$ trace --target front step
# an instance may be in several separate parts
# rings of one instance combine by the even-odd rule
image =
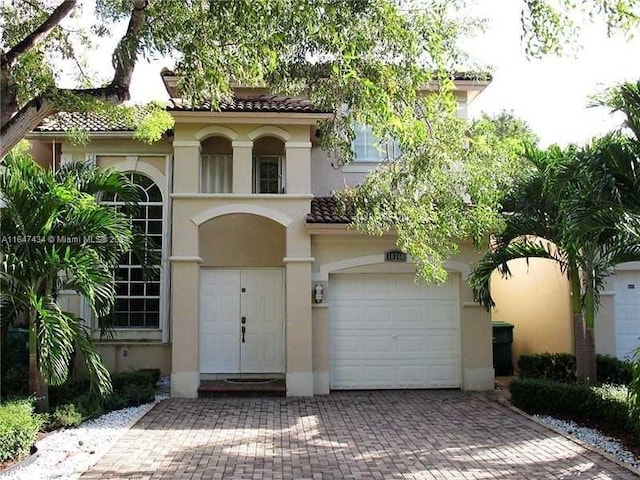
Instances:
[[[213,380],[205,380],[201,381],[198,391],[198,398],[205,398],[236,397],[286,397],[286,384],[284,379],[274,379],[269,381],[262,379],[252,379],[250,380],[229,378],[231,379]]]

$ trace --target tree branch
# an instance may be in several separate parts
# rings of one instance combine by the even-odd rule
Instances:
[[[60,98],[76,99],[80,101],[84,99],[98,100],[118,104],[130,99],[129,89],[133,72],[137,59],[140,33],[145,23],[148,0],[135,0],[127,30],[115,49],[113,55],[113,60],[115,71],[112,81],[104,87],[87,89],[56,89],[31,100],[25,105],[12,117],[2,124],[0,131],[0,157],[4,156],[7,152],[29,132],[39,125],[44,119],[60,110]]]
[[[113,58],[113,62],[115,70],[112,85],[120,85],[129,87],[135,64],[137,60],[137,52],[139,44],[139,35],[145,22],[146,16],[147,0],[135,0],[127,30],[114,51]]]
[[[32,49],[48,35],[69,13],[77,5],[77,0],[66,0],[61,3],[43,23],[34,31],[9,50],[3,62],[2,68],[9,68],[13,67],[20,56]],[[5,60],[8,63],[4,64]]]

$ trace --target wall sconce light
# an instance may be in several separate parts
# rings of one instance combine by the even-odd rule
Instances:
[[[324,299],[324,289],[322,283],[316,283],[314,286],[314,297],[315,303],[322,303]]]

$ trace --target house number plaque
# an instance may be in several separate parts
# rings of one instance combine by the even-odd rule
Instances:
[[[404,252],[397,250],[391,250],[393,251],[389,251],[385,252],[385,262],[407,262],[407,254]]]

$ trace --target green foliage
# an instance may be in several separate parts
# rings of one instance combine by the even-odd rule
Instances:
[[[503,224],[498,208],[503,197],[512,188],[514,180],[527,172],[522,157],[524,146],[536,138],[521,121],[506,112],[496,117],[485,117],[470,125],[450,113],[433,114],[429,122],[429,131],[414,145],[411,139],[400,142],[403,152],[400,158],[384,165],[368,175],[360,186],[340,193],[344,206],[355,206],[354,227],[373,235],[380,235],[392,229],[398,234],[397,246],[415,259],[419,275],[427,281],[443,282],[447,276],[443,262],[458,251],[460,241],[470,239],[478,246],[484,242],[488,232],[500,230]],[[437,95],[422,98],[431,112],[439,111],[438,102],[442,101]],[[402,140],[401,130],[397,132]],[[410,122],[404,125],[416,125]]]
[[[84,321],[72,313],[63,311],[57,302],[56,293],[61,290],[75,291],[86,299],[97,318],[109,314],[115,302],[115,286],[113,273],[122,254],[136,248],[137,242],[127,215],[101,203],[95,197],[105,193],[116,194],[134,205],[138,198],[137,190],[122,173],[111,170],[103,170],[84,164],[65,166],[56,173],[40,168],[24,151],[15,150],[4,159],[5,166],[0,173],[0,191],[6,206],[1,210],[3,262],[0,266],[0,301],[3,307],[25,314],[37,332],[38,367],[43,379],[50,385],[62,384],[67,377],[69,364],[76,349],[82,354],[92,379],[90,388],[104,395],[110,392],[109,374],[95,349]],[[82,241],[66,241],[67,238],[77,238]]]
[[[597,355],[596,359],[597,363],[597,376],[598,382],[602,384],[625,385],[630,385],[632,380],[633,365],[630,361],[621,360],[609,355]]]
[[[527,379],[542,379],[570,383],[576,381],[576,359],[574,355],[566,353],[543,353],[541,354],[529,354],[521,355],[518,360],[518,369],[520,378]],[[632,365],[629,361],[620,360],[610,355],[596,355],[597,369],[597,379],[599,384],[629,385],[632,377]]]
[[[127,387],[129,385],[140,385],[147,384],[153,386],[157,383],[161,375],[160,369],[151,369],[142,369],[133,371],[116,373],[112,375],[112,381],[115,391],[120,390]]]
[[[640,16],[640,3],[636,0],[594,0],[578,2],[571,0],[560,0],[556,1],[542,0],[524,0],[521,21],[523,29],[523,42],[528,55],[538,57],[548,54],[561,54],[578,46],[581,30],[584,25],[592,22],[597,19],[603,19],[609,35],[619,32],[631,37],[637,27]]]
[[[102,399],[94,395],[78,392],[88,392],[90,385],[90,379],[85,376],[70,378],[62,385],[50,387],[50,400],[52,407],[58,407],[70,404],[75,405],[76,410],[81,414],[83,420],[114,410],[135,406],[153,401],[155,397],[155,385],[160,377],[160,371],[156,369],[143,369],[134,371],[111,374],[113,392]]]
[[[632,379],[629,385],[629,400],[633,414],[636,418],[640,418],[640,347],[635,351],[632,366]]]
[[[640,418],[633,414],[629,401],[626,387],[605,385],[600,387],[595,387],[577,383],[566,383],[535,379],[518,379],[511,383],[510,390],[512,404],[531,414],[543,414],[580,420],[601,420],[635,435],[640,435]]]
[[[476,300],[490,309],[495,307],[490,288],[491,275],[496,270],[506,279],[512,274],[508,262],[518,259],[541,258],[554,260],[570,280],[574,321],[585,323],[584,337],[576,336],[576,350],[585,354],[578,359],[577,374],[582,381],[593,381],[596,377],[594,326],[601,293],[616,264],[640,260],[640,141],[634,129],[624,132],[614,132],[593,140],[582,148],[571,146],[564,149],[554,146],[546,150],[526,148],[526,156],[533,166],[531,173],[518,180],[512,191],[503,201],[503,228],[492,237],[491,248],[477,264],[469,279]],[[627,115],[627,125],[637,125],[637,118],[640,87],[640,83],[617,86],[614,109]]]
[[[141,109],[141,114],[139,113],[140,109],[135,110],[137,114],[130,122],[135,123],[136,127],[134,138],[150,144],[160,140],[168,130],[172,128],[174,124],[174,120],[170,113],[166,111],[165,106],[157,102],[152,102]]]
[[[6,366],[3,366],[1,383],[0,387],[3,399],[8,398],[19,398],[28,395],[28,366],[25,364],[11,364],[7,363]]]
[[[83,421],[83,416],[77,409],[76,405],[72,404],[64,404],[55,408],[52,413],[48,414],[47,416],[46,430],[54,430],[60,428],[68,428],[77,426]]]
[[[501,194],[510,187],[510,174],[520,172],[512,158],[513,145],[505,140],[495,152],[496,139],[522,134],[522,130],[469,128],[455,117],[452,70],[470,71],[473,64],[458,47],[462,38],[480,31],[482,21],[465,16],[470,2],[463,0],[427,0],[422,2],[383,0],[334,1],[272,0],[265,2],[200,2],[196,6],[170,0],[158,0],[132,10],[132,2],[102,0],[93,4],[81,3],[65,21],[65,29],[55,29],[11,70],[23,80],[14,82],[21,102],[42,95],[52,98],[58,108],[83,111],[98,111],[137,126],[136,138],[154,142],[173,124],[170,115],[153,105],[142,119],[95,96],[95,91],[77,92],[53,89],[63,64],[75,71],[84,81],[91,77],[83,66],[91,51],[87,36],[107,36],[115,23],[133,19],[133,13],[144,16],[140,29],[125,35],[113,55],[113,66],[132,67],[136,59],[169,56],[176,59],[177,93],[188,105],[195,106],[210,98],[212,110],[232,95],[233,85],[268,85],[273,91],[308,97],[315,105],[337,114],[320,126],[320,144],[342,164],[352,161],[351,143],[354,122],[369,124],[382,143],[395,139],[403,146],[403,158],[369,177],[363,187],[344,196],[357,207],[354,227],[375,235],[395,227],[400,248],[415,257],[420,275],[428,280],[445,281],[444,260],[458,251],[458,240],[470,238],[478,245],[488,232],[500,229],[503,220],[496,214]],[[637,0],[618,1],[615,13],[595,0],[580,8],[566,0],[557,5],[541,0],[524,0],[522,21],[531,55],[560,51],[570,31],[571,16],[588,12],[593,18],[606,19],[611,27],[630,31]],[[47,17],[42,2],[3,3],[2,17],[7,19],[2,48],[9,50]],[[60,55],[73,61],[68,65],[56,61]],[[95,18],[95,25],[86,25],[85,18]],[[93,85],[105,85],[104,79],[94,80]],[[121,92],[114,103],[127,99]],[[478,80],[487,80],[487,75],[476,75]],[[71,132],[82,141],[82,132]]]
[[[31,401],[27,400],[6,402],[0,405],[0,463],[7,460],[18,459],[27,455],[30,449],[35,444],[36,435],[42,424],[42,419],[33,412],[33,407]]]
[[[23,329],[17,329],[7,326],[5,331],[6,341],[0,348],[0,393],[3,399],[21,397],[27,396],[28,372],[28,331]],[[8,319],[2,322],[5,325],[9,325],[12,320]]]
[[[520,378],[531,378],[551,380],[565,382],[576,382],[576,360],[574,355],[566,353],[543,353],[541,354],[531,354],[521,355],[518,360],[518,369]]]
[[[118,390],[114,391],[114,393],[105,399],[104,406],[105,411],[110,411],[135,406],[154,401],[155,397],[155,389],[151,384],[147,383],[140,384],[136,383],[130,383]]]

